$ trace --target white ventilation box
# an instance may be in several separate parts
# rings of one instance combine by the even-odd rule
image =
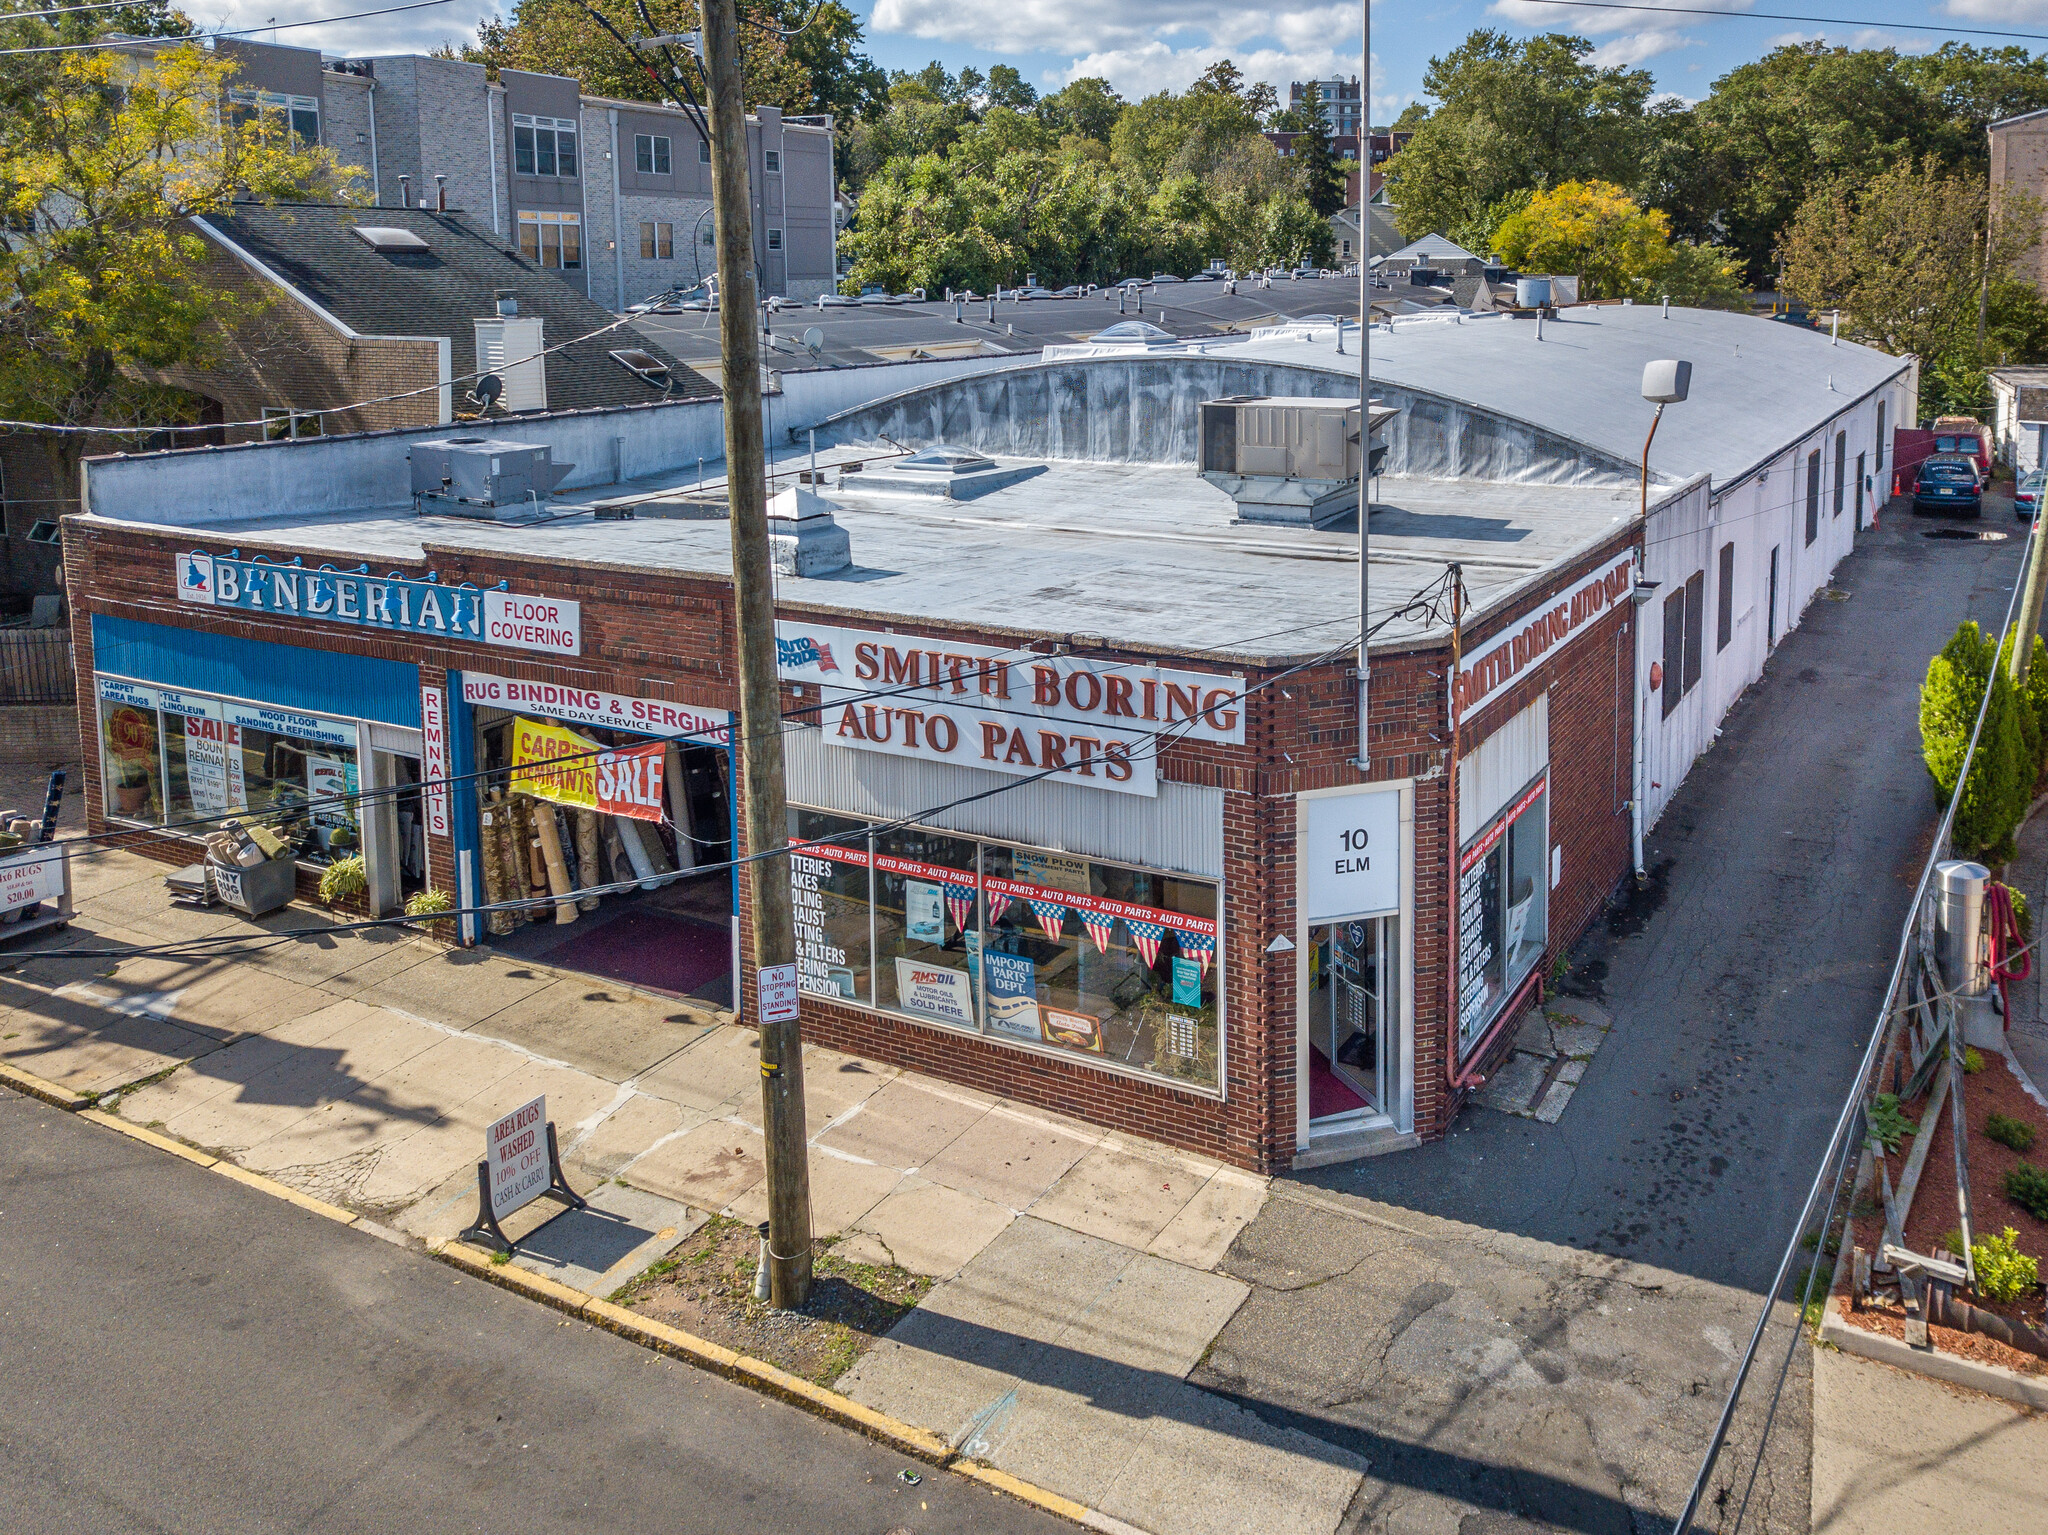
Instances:
[[[1337,399],[1236,396],[1201,403],[1200,473],[1234,498],[1241,521],[1315,526],[1356,510],[1356,490],[1361,462],[1359,407]],[[1376,407],[1375,425],[1391,413]]]
[[[544,410],[548,409],[542,317],[502,315],[474,320],[477,366],[481,372],[496,374],[505,386],[499,404],[508,412]]]

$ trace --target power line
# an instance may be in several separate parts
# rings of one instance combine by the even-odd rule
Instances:
[[[207,38],[240,37],[281,30],[318,26],[405,12],[447,4],[451,0],[412,0],[412,3],[312,20],[268,24],[263,26],[221,31],[172,40],[174,45],[188,45]],[[0,50],[0,57],[39,54],[82,52],[136,47],[139,42],[145,44],[158,40],[125,38],[117,40],[70,44],[60,44]]]
[[[1887,30],[1911,30],[1948,35],[1993,37],[2048,42],[2048,35],[2006,30],[1967,28],[1886,20],[1881,23],[1797,14],[1627,3],[1622,0],[1534,0],[1544,6],[1599,9],[1657,15],[1677,15],[1800,22],[1863,31],[1878,25]]]
[[[95,3],[75,5],[49,9],[18,11],[0,11],[0,21],[53,17],[112,9],[128,9],[147,2],[144,0],[95,0]]]

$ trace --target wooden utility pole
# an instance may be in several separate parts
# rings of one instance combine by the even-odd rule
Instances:
[[[2025,584],[2022,593],[2010,664],[2011,677],[2015,685],[2023,690],[2028,681],[2033,639],[2040,627],[2044,598],[2048,591],[2048,546],[2044,546],[2044,523],[2048,523],[2048,516],[2037,506],[2029,533]]]
[[[743,787],[750,877],[754,974],[734,978],[759,1030],[769,1216],[770,1304],[794,1310],[807,1300],[813,1274],[801,1033],[794,1003],[795,959],[773,590],[766,508],[764,422],[748,152],[735,0],[706,0],[702,7],[704,64],[709,96],[728,493],[739,639]]]

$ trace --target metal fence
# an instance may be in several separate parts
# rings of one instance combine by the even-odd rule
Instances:
[[[0,704],[63,704],[76,702],[76,684],[69,629],[63,628],[0,628]]]

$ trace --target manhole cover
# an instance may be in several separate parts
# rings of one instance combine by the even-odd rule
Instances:
[[[2011,535],[2004,531],[1949,527],[1923,530],[1922,536],[1931,539],[1965,541],[1997,542],[2007,540]]]

